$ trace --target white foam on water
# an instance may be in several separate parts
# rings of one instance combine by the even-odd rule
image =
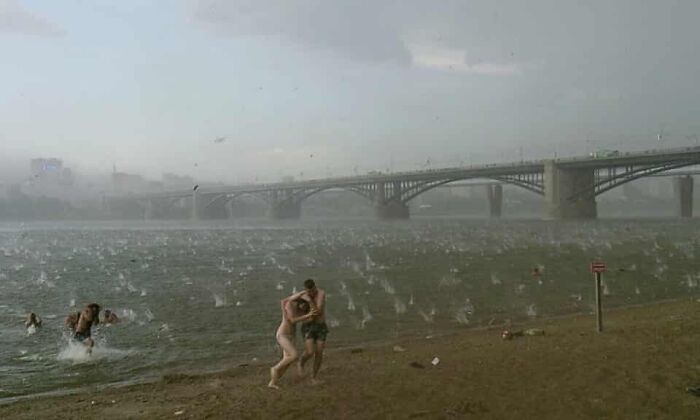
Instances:
[[[399,298],[395,297],[394,302],[394,306],[395,312],[397,315],[404,314],[406,311],[406,306]]]
[[[31,326],[27,327],[27,336],[29,336],[37,333],[37,329],[35,325],[29,325]]]
[[[226,297],[218,294],[213,294],[214,301],[215,303],[215,307],[222,307],[227,306],[227,302]]]
[[[356,309],[352,296],[348,294],[348,303],[347,307],[348,311],[355,311]]]
[[[153,321],[153,320],[155,317],[153,313],[148,309],[149,308],[145,309],[144,314],[149,322]]]
[[[88,350],[88,347],[80,343],[70,340],[60,351],[57,356],[57,360],[61,361],[72,362],[73,364],[92,363],[100,361],[110,361],[122,359],[136,352],[130,350],[123,350],[112,348],[102,345],[97,345],[93,348],[91,354]]]

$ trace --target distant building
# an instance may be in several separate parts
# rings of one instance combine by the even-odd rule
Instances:
[[[63,185],[73,185],[73,176],[70,168],[64,167],[62,159],[52,158],[35,158],[30,161],[30,174],[33,182],[46,185],[56,184]]]

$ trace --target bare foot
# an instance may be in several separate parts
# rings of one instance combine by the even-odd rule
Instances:
[[[279,389],[279,387],[276,383],[278,379],[278,376],[276,371],[274,367],[273,366],[270,370],[271,379],[268,384],[268,388]]]

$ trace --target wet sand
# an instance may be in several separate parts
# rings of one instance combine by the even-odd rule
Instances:
[[[691,419],[700,417],[700,398],[686,393],[687,386],[700,386],[700,300],[688,300],[615,310],[606,314],[604,333],[595,333],[593,315],[580,315],[557,319],[537,320],[518,327],[545,329],[546,336],[517,337],[510,341],[501,340],[501,327],[488,330],[470,330],[444,337],[403,339],[380,347],[333,350],[332,334],[322,374],[323,384],[311,386],[308,377],[300,380],[292,370],[281,380],[282,390],[267,389],[269,368],[275,361],[253,366],[235,367],[218,374],[168,376],[154,383],[55,397],[40,397],[0,406],[0,418],[235,418],[374,419],[399,418],[436,419],[467,418],[506,419],[545,418],[552,419],[647,418]],[[405,352],[393,351],[396,344],[405,347]],[[436,355],[441,360],[436,367],[430,363]]]

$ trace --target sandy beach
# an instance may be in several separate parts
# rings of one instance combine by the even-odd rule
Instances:
[[[332,341],[321,376],[325,383],[315,386],[291,371],[282,381],[282,390],[267,389],[269,367],[273,360],[258,365],[238,366],[217,374],[167,376],[153,383],[54,397],[39,397],[0,406],[0,419],[71,418],[333,418],[338,419],[433,418],[547,418],[692,419],[700,413],[700,398],[685,391],[687,387],[700,385],[700,300],[688,300],[621,309],[606,312],[604,333],[595,333],[593,315],[579,315],[562,318],[532,321],[516,328],[542,328],[545,336],[517,337],[510,341],[501,340],[501,328],[470,330],[444,337],[416,337],[373,347],[332,350]],[[431,363],[437,357],[437,366]]]

